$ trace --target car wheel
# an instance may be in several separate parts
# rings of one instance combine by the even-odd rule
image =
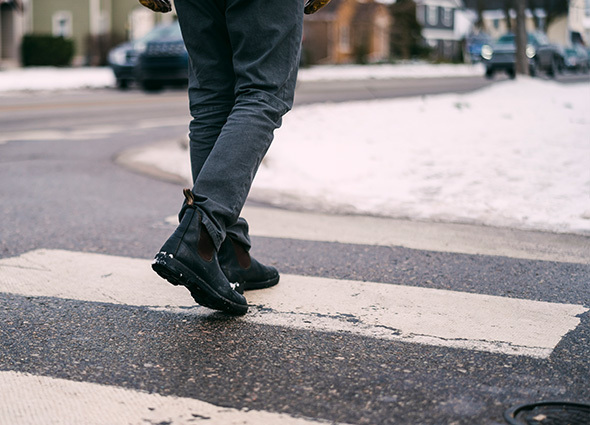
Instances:
[[[148,80],[144,80],[141,82],[141,86],[144,91],[152,92],[161,90],[163,88],[163,84],[162,83],[158,81]]]
[[[121,90],[125,90],[129,88],[129,80],[125,79],[117,79],[116,82],[116,87]]]
[[[488,68],[487,70],[486,68],[485,76],[486,78],[491,79],[494,77],[494,70],[490,68]]]
[[[535,62],[532,62],[529,66],[529,74],[531,77],[535,77],[537,74],[537,66]]]
[[[558,70],[558,66],[557,62],[554,57],[551,62],[550,66],[547,71],[547,75],[552,78],[555,78],[557,74]]]

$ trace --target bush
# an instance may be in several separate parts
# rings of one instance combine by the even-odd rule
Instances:
[[[22,62],[24,66],[68,66],[73,58],[74,52],[74,44],[73,40],[48,35],[36,35],[24,35],[22,43]]]

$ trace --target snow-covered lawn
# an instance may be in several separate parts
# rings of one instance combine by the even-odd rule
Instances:
[[[562,85],[555,82],[526,78],[499,83],[478,92],[462,95],[443,95],[420,98],[355,102],[340,104],[320,104],[298,107],[287,116],[257,176],[251,197],[293,208],[340,213],[355,213],[426,220],[479,223],[488,225],[590,234],[590,84]]]

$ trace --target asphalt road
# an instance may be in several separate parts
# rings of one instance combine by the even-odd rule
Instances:
[[[125,301],[114,292],[131,284],[132,276],[106,284],[115,260],[141,271],[174,228],[165,219],[176,214],[181,202],[181,186],[129,171],[112,161],[122,151],[185,136],[188,119],[185,91],[172,90],[157,94],[101,90],[82,92],[4,95],[0,97],[0,330],[0,388],[22,395],[0,404],[0,423],[39,423],[38,418],[58,415],[62,423],[76,423],[74,409],[59,412],[60,403],[45,407],[42,402],[72,384],[74,390],[62,393],[60,402],[100,389],[116,392],[115,402],[93,400],[99,416],[86,409],[86,423],[132,423],[107,413],[118,403],[142,407],[141,396],[182,397],[184,405],[199,399],[245,422],[253,411],[272,415],[246,423],[276,423],[303,418],[301,423],[400,424],[503,424],[502,412],[517,404],[546,400],[590,401],[590,237],[464,227],[475,249],[450,248],[460,229],[444,224],[428,227],[429,239],[418,248],[401,238],[397,244],[351,238],[341,241],[324,234],[319,223],[314,237],[254,231],[254,256],[277,267],[286,277],[273,293],[279,300],[266,299],[264,294],[247,296],[263,300],[251,308],[254,319],[230,318],[195,307]],[[287,285],[314,289],[304,285],[307,278],[320,278],[317,288],[334,288],[352,281],[387,290],[414,288],[447,300],[448,295],[466,294],[466,304],[450,304],[450,313],[439,313],[444,324],[473,302],[503,306],[498,317],[516,316],[523,329],[541,322],[549,335],[555,328],[556,344],[547,342],[546,355],[513,354],[510,349],[522,346],[532,352],[545,344],[543,332],[532,344],[502,343],[499,336],[445,338],[440,331],[425,329],[428,340],[410,339],[402,325],[385,338],[380,320],[373,324],[349,312],[355,306],[343,305],[337,313],[311,312],[297,325],[279,321],[288,313],[277,311]],[[431,91],[468,91],[491,83],[483,79],[447,80],[426,85],[415,81],[361,84],[344,94],[341,85],[299,88],[296,103],[405,95],[424,95]],[[156,411],[150,398],[145,411],[138,413],[137,423],[232,423],[198,409],[179,420],[177,407],[157,420],[145,418]],[[81,255],[70,268],[61,269],[56,259],[63,250]],[[98,268],[97,280],[104,279],[105,289],[96,296],[84,290],[94,282],[92,267]],[[380,225],[351,217],[341,232],[352,234],[356,227]],[[149,296],[151,289],[142,290],[143,277],[131,289],[131,300]],[[492,233],[500,239],[495,254],[483,248]],[[365,289],[369,308],[379,303],[377,294]],[[521,246],[526,255],[515,255],[504,247]],[[338,324],[339,329],[320,328],[313,322]],[[575,254],[568,261],[559,256],[567,247]],[[380,310],[392,318],[398,311],[381,305]],[[320,218],[302,215],[302,222],[314,223]],[[535,253],[543,250],[551,253],[541,259]],[[86,391],[80,385],[102,384]],[[181,289],[169,287],[162,281],[162,291]],[[557,318],[545,323],[545,317],[555,313]],[[423,313],[438,306],[426,303]],[[485,342],[487,348],[478,348],[473,342]],[[566,307],[579,313],[559,313]],[[405,223],[387,222],[397,229]],[[449,241],[435,246],[430,240]],[[41,251],[33,260],[26,256]]]

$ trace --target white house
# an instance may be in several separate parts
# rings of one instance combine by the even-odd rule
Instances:
[[[464,35],[459,27],[463,25],[463,16],[459,14],[464,8],[463,0],[416,0],[417,10],[416,10],[418,22],[422,25],[422,35],[426,41],[439,57],[447,59],[455,59],[459,57],[461,53],[461,47],[460,42]]]

